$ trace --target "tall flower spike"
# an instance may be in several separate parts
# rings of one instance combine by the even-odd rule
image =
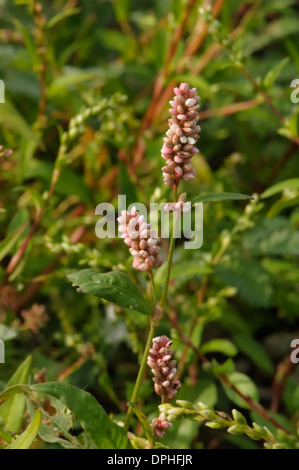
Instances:
[[[119,230],[122,234],[121,238],[124,238],[124,242],[130,247],[129,250],[133,257],[133,267],[140,271],[150,271],[154,268],[160,267],[164,262],[163,258],[159,255],[160,249],[159,245],[160,239],[156,237],[154,230],[150,229],[150,225],[145,222],[144,216],[140,215],[134,206],[130,212],[126,211],[121,211],[121,216],[117,219],[119,223]]]
[[[164,336],[154,338],[153,340],[152,347],[149,352],[147,363],[151,369],[154,376],[153,378],[155,391],[160,397],[171,399],[177,394],[177,390],[181,387],[181,381],[174,379],[177,371],[176,367],[177,361],[172,359],[171,359],[174,353],[174,349],[169,349],[172,343],[167,336],[163,335]]]
[[[180,179],[187,180],[191,180],[195,178],[196,172],[191,162],[191,158],[199,151],[194,145],[195,145],[199,137],[200,126],[197,124],[199,120],[199,116],[198,112],[200,97],[196,95],[196,88],[192,88],[186,83],[181,83],[179,88],[174,88],[174,100],[169,102],[173,108],[169,110],[172,116],[169,120],[169,128],[164,139],[164,144],[161,152],[162,156],[166,161],[166,165],[162,169],[165,186],[178,186]]]

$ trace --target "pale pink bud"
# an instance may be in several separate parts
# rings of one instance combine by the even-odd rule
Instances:
[[[154,418],[151,424],[152,427],[156,435],[161,438],[162,437],[165,435],[165,431],[171,427],[172,425],[172,423],[168,422],[167,419],[166,415],[163,413],[162,412],[158,418]]]
[[[119,223],[119,231],[124,234],[121,236],[130,248],[129,250],[133,257],[133,267],[140,271],[150,271],[154,268],[160,267],[163,263],[163,258],[158,255],[160,248],[158,245],[160,243],[160,239],[155,236],[155,231],[150,229],[150,225],[145,222],[144,216],[139,214],[135,206],[134,206],[130,212],[124,211],[121,212],[121,216],[117,219]]]
[[[162,156],[168,164],[162,168],[164,183],[167,186],[178,185],[180,179],[189,180],[194,179],[195,174],[190,160],[198,151],[195,145],[199,137],[200,126],[197,125],[199,118],[198,112],[200,97],[196,95],[196,88],[192,88],[186,83],[182,83],[174,89],[175,98],[169,102],[172,107],[170,111],[172,117],[168,120],[169,128],[166,133],[167,137],[163,139],[164,143],[162,149]],[[189,164],[186,169],[185,164]],[[172,169],[169,171],[167,167]]]
[[[175,380],[176,368],[176,360],[172,359],[174,353],[174,349],[168,349],[171,347],[172,343],[167,336],[163,335],[164,336],[157,337],[153,339],[152,347],[149,351],[149,354],[147,359],[147,363],[151,368],[154,378],[153,377],[155,391],[159,396],[164,397],[173,398],[176,394],[178,389],[181,385],[179,380]]]

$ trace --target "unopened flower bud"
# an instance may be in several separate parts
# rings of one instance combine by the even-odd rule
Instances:
[[[163,413],[161,413],[159,417],[154,419],[153,420],[151,424],[152,427],[155,433],[158,437],[162,437],[165,435],[165,431],[172,426],[172,423],[169,423],[165,414]]]
[[[140,216],[134,205],[131,212],[123,211],[121,212],[121,216],[117,219],[119,223],[119,230],[122,234],[121,238],[124,238],[124,242],[130,247],[129,250],[133,257],[133,266],[136,270],[143,271],[150,271],[154,268],[160,267],[164,262],[163,258],[159,255],[160,249],[159,245],[160,239],[155,237],[154,231],[150,229],[150,225],[145,223],[144,216]]]
[[[154,378],[153,377],[155,392],[160,396],[172,399],[177,393],[178,388],[180,388],[181,384],[180,380],[175,380],[176,368],[176,360],[172,359],[174,353],[174,349],[168,349],[171,347],[172,343],[167,336],[163,335],[163,336],[155,337],[147,359],[147,363],[151,368]]]

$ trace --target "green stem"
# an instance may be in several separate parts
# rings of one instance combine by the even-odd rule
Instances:
[[[175,242],[174,233],[172,232],[170,244],[169,249],[167,264],[166,270],[165,281],[163,287],[161,298],[159,305],[160,305],[161,309],[164,309],[169,285],[170,276],[172,260],[174,249]]]
[[[140,366],[137,378],[131,399],[131,402],[135,404],[136,400],[137,401],[139,390],[141,386],[142,381],[147,363],[147,359],[154,335],[155,328],[151,325],[147,341]],[[129,406],[129,407],[126,418],[124,428],[126,432],[127,432],[129,428],[130,422],[133,412],[133,408]]]
[[[149,271],[148,274],[151,282],[152,292],[154,304],[155,305],[157,304],[157,300],[156,289],[153,276],[151,271]]]
[[[165,281],[163,287],[160,303],[159,304],[162,310],[164,310],[169,285],[170,275],[172,263],[172,259],[174,250],[175,242],[174,231],[175,233],[175,227],[173,226],[168,255]],[[176,203],[177,199],[177,190],[178,189],[174,188],[174,200]]]

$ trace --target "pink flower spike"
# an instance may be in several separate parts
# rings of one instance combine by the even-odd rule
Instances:
[[[192,167],[191,159],[198,151],[195,145],[199,137],[200,127],[197,123],[199,119],[198,112],[200,97],[196,95],[196,88],[190,89],[189,83],[181,83],[179,87],[174,88],[174,98],[169,102],[173,109],[168,110],[172,117],[168,120],[169,128],[166,133],[167,137],[163,139],[164,143],[161,153],[171,171],[168,171],[164,166],[162,170],[164,182],[165,186],[178,186],[180,179],[189,180],[194,179],[195,174]],[[189,164],[188,170],[184,168],[185,164]]]
[[[150,229],[150,225],[145,222],[144,216],[139,214],[135,206],[134,206],[130,212],[122,211],[122,215],[118,218],[119,226],[119,231],[124,233],[120,236],[124,239],[125,244],[129,246],[129,250],[133,257],[133,267],[140,271],[150,271],[154,268],[158,268],[162,265],[164,260],[161,256],[158,256],[160,249],[159,245],[160,239],[155,236],[154,230]]]
[[[154,372],[154,377],[153,378],[155,391],[159,396],[173,398],[176,394],[181,385],[179,380],[175,380],[176,368],[176,360],[172,359],[174,353],[174,349],[168,349],[171,347],[172,343],[167,336],[163,335],[164,336],[157,337],[153,339],[152,347],[149,352],[147,360],[148,364]]]
[[[172,423],[168,422],[167,419],[166,415],[163,413],[161,413],[158,418],[154,418],[151,424],[151,426],[153,429],[157,437],[162,437],[165,435],[165,431],[171,427],[172,425]]]

